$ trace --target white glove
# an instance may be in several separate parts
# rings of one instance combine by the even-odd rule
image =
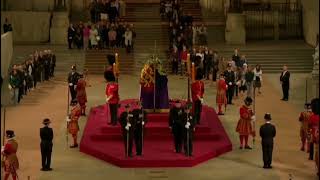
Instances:
[[[73,86],[73,84],[71,83],[69,83],[69,86]]]
[[[66,120],[66,122],[70,122],[71,120],[67,115]]]
[[[185,126],[186,129],[189,129],[189,127],[187,123]]]
[[[200,100],[202,105],[204,103],[204,99],[202,98]]]
[[[143,122],[145,121],[142,121],[142,125],[143,127],[145,123]]]
[[[252,121],[255,121],[256,119],[255,115],[254,114],[251,118]]]
[[[9,83],[8,87],[10,91],[12,88],[12,87]]]
[[[126,126],[131,127],[131,124],[129,123],[128,122]]]
[[[189,126],[191,125],[190,122],[187,122],[186,125]]]
[[[231,82],[228,83],[231,87],[232,83]]]
[[[124,128],[128,131],[130,127],[128,125]]]

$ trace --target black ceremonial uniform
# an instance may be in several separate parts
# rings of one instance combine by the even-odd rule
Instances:
[[[235,72],[231,70],[231,71],[226,70],[224,73],[225,80],[228,86],[227,92],[226,94],[227,98],[227,102],[228,104],[232,104],[232,100],[234,92],[235,80]],[[232,84],[229,84],[230,83]]]
[[[76,72],[70,72],[68,76],[69,90],[70,90],[71,98],[71,104],[75,103],[76,101],[76,93],[75,86],[76,86],[80,75]]]
[[[41,141],[40,145],[41,149],[42,165],[42,168],[45,169],[50,169],[51,159],[52,150],[53,142],[52,144],[53,136],[53,132],[52,128],[46,126],[42,128],[40,128],[40,135]]]
[[[182,113],[182,109],[180,108],[174,107],[170,110],[169,119],[169,127],[171,128],[173,136],[174,136],[174,140],[175,150],[178,154],[179,153],[181,152],[183,137],[182,132],[183,134],[183,126],[181,117]]]
[[[273,139],[276,135],[276,130],[275,126],[270,123],[266,123],[260,127],[260,135],[262,139],[262,145],[263,157],[264,167],[271,167],[272,160],[273,144],[274,144]]]
[[[50,74],[50,56],[48,55],[46,55],[44,59],[44,78],[47,82],[49,80]]]
[[[124,142],[125,153],[126,157],[127,155],[131,157],[132,157],[132,153],[133,139],[135,124],[133,117],[133,114],[131,112],[127,113],[128,112],[122,112],[120,116],[120,122],[122,129],[123,138]],[[130,126],[129,130],[125,129],[125,128],[128,122],[129,123],[131,124],[131,128]],[[127,150],[127,142],[128,144],[128,153]],[[128,134],[129,136],[127,140],[127,138]]]
[[[56,58],[55,54],[54,54],[49,55],[51,56],[50,61],[50,77],[54,77],[54,70],[56,66]]]
[[[146,123],[147,118],[146,117],[146,112],[141,109],[134,109],[132,112],[135,126],[133,130],[134,132],[134,138],[136,149],[136,155],[142,155],[142,151],[143,139],[142,134],[144,130],[144,127]],[[142,122],[144,122],[144,125],[142,125]]]
[[[183,135],[184,151],[186,156],[192,156],[193,148],[193,135],[195,128],[195,120],[190,113],[183,112],[181,116],[182,121],[183,125]],[[191,123],[190,124],[189,129],[186,128],[187,122]],[[188,146],[189,144],[189,148],[188,150]]]

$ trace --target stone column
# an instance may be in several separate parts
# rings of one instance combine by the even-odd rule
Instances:
[[[273,20],[274,25],[273,23],[274,27],[274,40],[279,40],[279,12],[277,11],[273,11],[273,16],[274,22]]]
[[[313,56],[314,64],[312,74],[312,90],[313,94],[312,92],[313,97],[319,97],[319,43],[317,43],[317,45],[315,49],[315,52]]]
[[[236,13],[228,13],[226,23],[225,36],[225,40],[227,44],[245,44],[246,42],[246,37],[245,20],[245,16],[244,14]]]

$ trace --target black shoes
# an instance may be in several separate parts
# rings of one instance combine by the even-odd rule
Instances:
[[[248,149],[250,150],[253,149],[249,146],[245,146],[245,149]]]
[[[218,115],[224,115],[224,113],[218,113]]]
[[[270,165],[264,165],[263,168],[266,169],[272,169],[272,166]]]
[[[50,168],[42,168],[39,170],[44,171],[52,171],[54,169]]]
[[[77,148],[78,146],[78,144],[77,144],[70,146],[70,148]]]

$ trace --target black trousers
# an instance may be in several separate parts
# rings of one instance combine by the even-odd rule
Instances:
[[[68,45],[69,49],[73,49],[72,48],[73,39],[68,39]]]
[[[35,74],[37,73],[34,73],[33,78],[33,86],[35,89],[38,81],[36,74],[35,76]]]
[[[189,130],[185,129],[184,132],[184,139],[183,137],[184,141],[183,139],[184,145],[184,151],[187,156],[191,156],[193,152],[193,127],[192,129],[191,126]],[[188,146],[189,144],[189,148],[188,150]]]
[[[195,109],[194,111],[195,119],[198,125],[199,123],[200,125],[201,115],[202,109],[202,105],[200,100],[198,100],[193,103],[195,103],[194,105]]]
[[[142,140],[143,142],[142,135],[142,131],[143,131],[142,127],[136,127],[134,131],[134,138],[136,150],[136,154],[139,155],[143,154],[142,153]],[[138,124],[138,126],[141,126],[141,124]]]
[[[309,143],[309,160],[313,160],[314,156],[314,143]]]
[[[178,61],[172,61],[172,72],[174,75],[174,72],[177,76],[178,72],[178,63],[179,65]]]
[[[74,87],[74,84],[73,86],[69,86],[69,88],[71,96],[71,103],[77,102],[76,101],[76,91]]]
[[[174,144],[176,152],[179,153],[181,152],[183,140],[183,136],[182,135],[183,131],[182,127],[178,125],[175,125],[172,127],[172,131],[174,139]]]
[[[50,168],[51,162],[52,147],[52,145],[53,147],[52,142],[41,142],[40,146],[41,148],[41,153],[42,163],[42,167],[43,169],[47,169]]]
[[[116,125],[117,123],[117,118],[118,108],[118,104],[109,104],[111,119],[111,123],[112,125]]]
[[[273,144],[263,144],[262,142],[262,146],[263,158],[264,166],[271,166],[272,160]]]
[[[239,87],[240,86],[236,85],[234,86],[235,90],[234,93],[235,91],[235,96],[239,97],[238,96]]]
[[[234,93],[234,86],[233,85],[228,87],[226,95],[227,95],[227,102],[228,104],[232,104],[232,100]]]
[[[126,133],[128,132],[125,128],[123,131],[124,144],[125,150],[125,156],[130,155],[128,156],[132,156],[133,139],[133,133],[131,131],[133,130],[129,129],[129,132],[130,133]],[[128,147],[127,149],[127,145],[128,143]],[[132,128],[131,126],[130,128]]]
[[[288,99],[289,95],[289,85],[283,84],[282,87],[283,95],[283,99],[287,99],[288,101],[289,97]]]
[[[215,82],[217,78],[217,72],[218,72],[216,68],[213,68],[212,75],[212,81],[214,81]]]

